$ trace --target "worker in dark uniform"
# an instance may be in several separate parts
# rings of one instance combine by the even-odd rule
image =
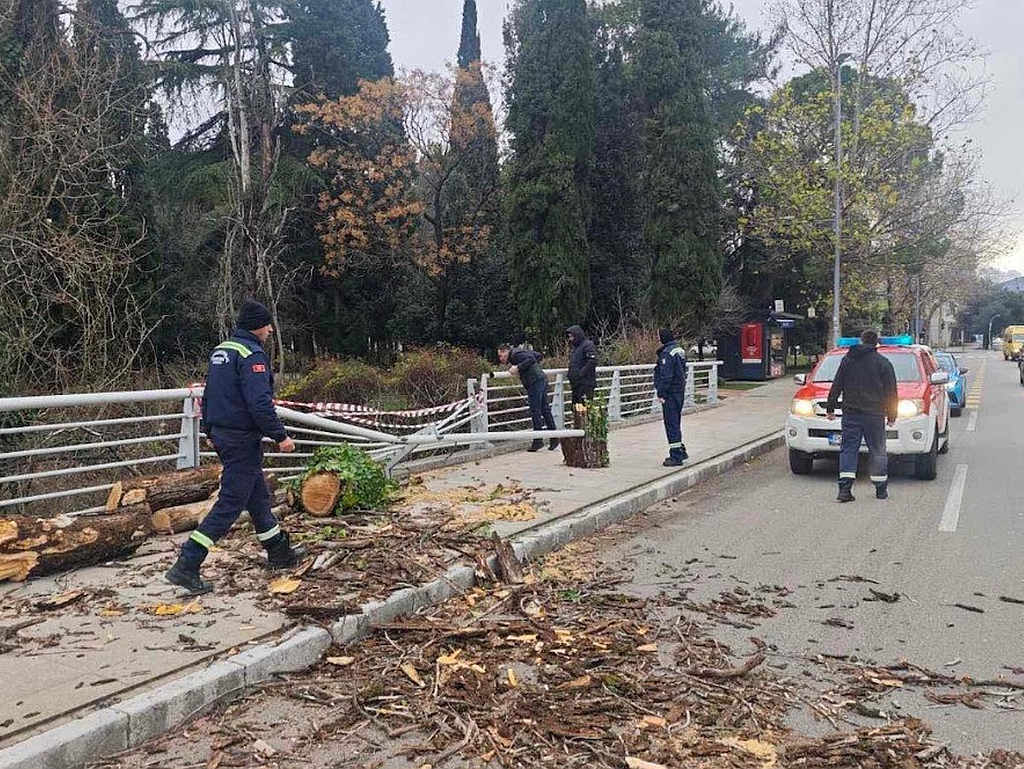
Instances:
[[[835,419],[835,409],[842,407],[842,430],[837,501],[842,503],[854,501],[852,489],[856,476],[861,442],[866,442],[869,453],[870,477],[875,486],[877,499],[888,499],[887,480],[886,421],[890,426],[896,422],[898,405],[897,381],[892,363],[877,351],[878,333],[869,329],[861,334],[861,343],[851,347],[842,360],[833,380],[826,406],[828,419]]]
[[[579,325],[573,325],[566,330],[571,344],[571,349],[568,370],[568,376],[572,393],[572,405],[581,404],[593,399],[597,384],[597,351],[593,342],[587,338],[585,333]]]
[[[682,440],[682,415],[687,377],[687,363],[684,351],[677,343],[671,330],[661,328],[659,335],[661,346],[658,351],[658,358],[654,371],[654,387],[662,407],[664,424],[669,447],[669,455],[662,464],[667,467],[681,466],[689,458]]]
[[[521,347],[512,348],[509,344],[502,344],[498,350],[499,360],[504,365],[509,365],[509,372],[518,375],[523,386],[527,393],[533,428],[535,431],[556,429],[547,394],[547,376],[540,364],[542,356],[537,352]],[[532,452],[539,451],[543,446],[543,440],[535,438],[528,450]],[[559,443],[558,439],[552,438],[549,443],[549,450],[557,450]]]
[[[183,546],[178,560],[165,576],[168,581],[195,594],[210,592],[212,585],[200,578],[199,569],[214,544],[228,532],[243,510],[248,510],[258,539],[266,549],[270,568],[291,568],[305,553],[291,546],[288,534],[282,530],[271,511],[271,498],[263,475],[261,440],[265,436],[277,442],[280,452],[290,453],[296,448],[275,412],[273,401],[273,378],[268,359],[262,346],[273,331],[270,312],[260,303],[249,299],[241,308],[236,329],[230,339],[217,346],[211,353],[203,403],[203,426],[223,466],[219,496],[214,506]]]

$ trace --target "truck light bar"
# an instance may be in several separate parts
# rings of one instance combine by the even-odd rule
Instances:
[[[902,335],[898,336],[879,337],[879,345],[888,346],[908,346],[914,344],[912,335]],[[843,337],[838,340],[838,347],[845,348],[852,347],[860,343],[860,339],[856,337]]]

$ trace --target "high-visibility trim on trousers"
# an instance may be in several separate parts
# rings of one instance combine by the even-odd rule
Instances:
[[[190,539],[209,551],[215,546],[215,542],[211,538],[199,531],[193,531],[190,537]]]
[[[870,476],[870,480],[875,483],[885,483],[888,479],[888,475],[882,476]]]
[[[842,472],[838,475],[840,479],[856,479],[856,473],[846,472]]]
[[[265,532],[257,532],[257,537],[259,541],[264,542],[273,538],[281,533],[281,529],[279,525],[277,525]]]
[[[683,444],[682,442],[674,442],[668,444],[668,448],[672,449],[677,448],[682,448]]]

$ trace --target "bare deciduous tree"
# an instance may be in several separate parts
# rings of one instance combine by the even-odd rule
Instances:
[[[54,19],[50,34],[32,39],[20,52],[19,67],[0,70],[0,91],[5,95],[5,108],[0,115],[0,376],[5,384],[25,388],[57,388],[114,382],[131,368],[147,335],[140,298],[131,291],[145,234],[144,223],[132,210],[130,169],[138,164],[147,92],[126,70],[133,65],[125,57],[97,57],[88,46],[73,45],[67,31]],[[76,19],[76,36],[85,33]]]

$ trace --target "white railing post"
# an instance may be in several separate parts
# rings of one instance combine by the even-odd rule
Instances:
[[[551,408],[555,423],[557,429],[563,429],[565,424],[565,382],[563,374],[559,373],[556,377]]]
[[[709,385],[707,402],[710,404],[717,403],[718,399],[718,362],[716,361],[712,363],[712,364],[709,374]]]
[[[182,436],[179,440],[179,456],[177,462],[177,469],[195,469],[200,467],[200,429],[199,425],[201,414],[198,399],[190,396],[185,398],[183,402],[183,414],[180,431]]]
[[[683,405],[684,409],[695,407],[695,375],[694,364],[687,364],[687,375],[685,389],[684,403]]]
[[[613,371],[608,400],[608,420],[616,422],[622,420],[621,395],[621,370],[617,368]]]

